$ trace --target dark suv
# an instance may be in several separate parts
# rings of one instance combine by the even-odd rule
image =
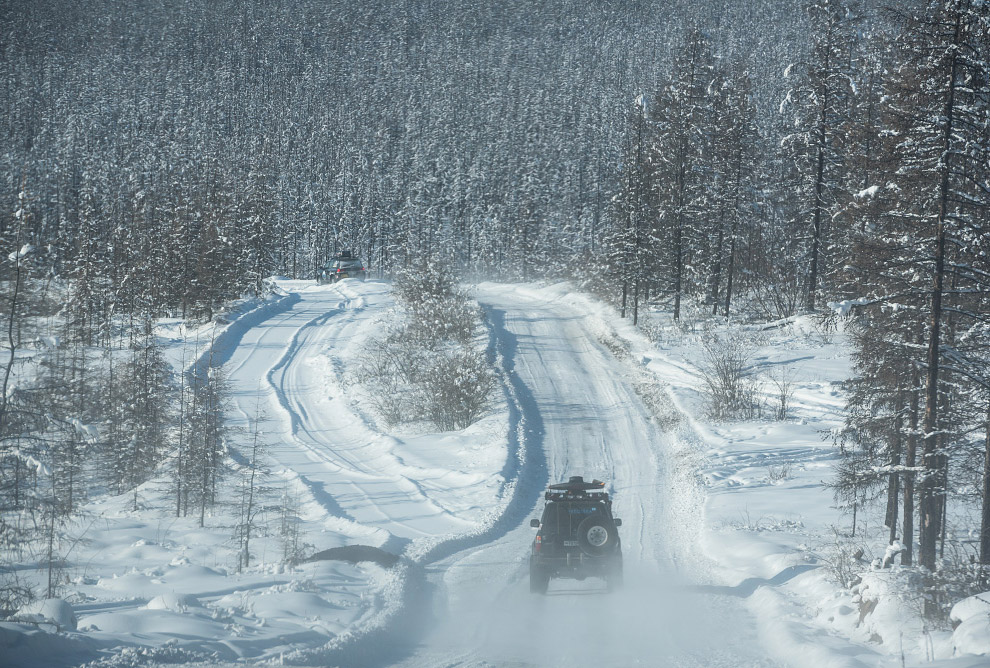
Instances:
[[[342,251],[336,257],[321,268],[317,274],[317,282],[321,284],[326,283],[331,283],[346,278],[357,278],[363,281],[366,279],[366,270],[362,261],[358,258],[353,256],[350,251]]]
[[[611,501],[602,481],[585,482],[582,476],[572,476],[568,482],[550,485],[545,495],[546,502],[541,520],[531,519],[531,526],[539,530],[533,542],[530,558],[530,591],[536,593],[546,593],[551,578],[568,578],[582,580],[589,576],[603,578],[609,591],[621,586],[623,577],[621,547],[617,527],[621,526],[621,520],[612,516]]]

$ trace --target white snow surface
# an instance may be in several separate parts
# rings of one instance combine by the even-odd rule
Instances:
[[[75,665],[95,659],[108,666],[180,663],[216,666],[263,662],[319,666],[835,666],[990,666],[990,605],[985,597],[964,600],[954,609],[955,633],[925,629],[897,594],[897,569],[871,570],[853,592],[839,589],[829,577],[831,527],[845,523],[821,482],[830,477],[836,447],[822,435],[840,424],[850,363],[842,333],[822,335],[808,319],[796,318],[752,331],[761,341],[751,360],[756,373],[789,375],[795,389],[788,417],[716,424],[705,418],[699,337],[687,330],[652,342],[609,307],[569,286],[480,284],[474,294],[487,313],[491,349],[503,389],[487,416],[464,431],[435,434],[420,426],[387,430],[369,413],[352,371],[363,344],[392,316],[389,284],[346,280],[333,286],[278,279],[279,294],[264,303],[245,303],[220,323],[195,331],[178,322],[163,323],[160,332],[176,369],[223,361],[231,386],[232,456],[243,464],[256,423],[265,448],[266,486],[298,496],[309,552],[350,545],[371,545],[402,557],[396,567],[328,560],[289,566],[281,558],[275,509],[263,516],[269,528],[254,539],[252,566],[238,573],[233,529],[237,508],[222,506],[199,527],[198,517],[176,517],[166,475],[129,494],[93,501],[72,531],[76,541],[67,559],[62,599],[45,601],[0,625],[0,666]],[[527,557],[545,486],[574,474],[607,481],[621,525],[627,587],[607,596],[600,581],[552,581],[547,597],[529,594]]]

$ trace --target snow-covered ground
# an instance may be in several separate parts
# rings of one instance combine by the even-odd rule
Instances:
[[[109,661],[278,659],[304,661],[311,655],[321,656],[382,627],[402,601],[407,564],[387,569],[370,562],[317,561],[290,568],[283,563],[279,530],[282,497],[293,498],[301,537],[310,554],[345,545],[369,545],[396,554],[426,553],[450,537],[480,532],[497,518],[507,489],[501,473],[507,461],[505,410],[499,410],[462,432],[441,434],[385,434],[353,401],[348,368],[366,340],[376,332],[391,300],[387,283],[347,281],[335,287],[314,285],[311,281],[281,281],[281,294],[262,304],[246,305],[216,328],[188,333],[174,323],[162,327],[175,366],[223,362],[232,392],[228,415],[235,454],[244,461],[256,430],[264,447],[265,466],[262,529],[253,542],[254,563],[237,573],[237,480],[227,480],[228,499],[199,526],[198,516],[176,518],[167,475],[138,490],[139,510],[133,511],[133,494],[103,499],[86,507],[81,521],[69,531],[76,539],[65,570],[71,581],[65,597],[75,613],[75,632],[65,633],[53,648],[49,625],[0,625],[0,665],[68,664],[97,659],[111,650]],[[24,621],[46,619],[32,611],[24,611]]]
[[[634,375],[661,388],[666,400],[646,397],[648,404],[661,404],[659,419],[673,426],[667,455],[684,459],[703,500],[691,564],[679,564],[695,592],[738,599],[755,621],[767,656],[783,664],[797,666],[895,666],[905,665],[990,666],[990,657],[966,654],[990,651],[990,607],[974,597],[958,607],[953,616],[966,622],[953,633],[931,629],[923,623],[917,601],[902,601],[897,586],[897,569],[875,569],[868,554],[858,562],[841,552],[837,536],[850,532],[851,517],[837,509],[831,493],[821,484],[831,478],[838,455],[830,434],[842,424],[845,399],[841,388],[853,371],[840,319],[834,331],[809,317],[736,328],[751,344],[749,369],[759,379],[756,402],[764,405],[760,415],[750,420],[714,422],[706,418],[703,340],[712,332],[660,328],[658,343],[649,340],[627,320],[617,319],[615,310],[563,284],[530,290],[550,302],[568,304],[598,328],[599,336]],[[838,563],[861,574],[863,582],[851,591],[837,586],[834,573]],[[775,419],[779,381],[790,385],[790,400],[785,419]],[[858,532],[879,531],[881,517],[860,511]],[[673,494],[684,494],[692,486],[684,476],[674,478]]]
[[[503,666],[892,666],[922,664],[930,657],[955,667],[989,665],[986,656],[952,659],[953,635],[926,630],[903,604],[871,605],[886,573],[866,578],[856,592],[841,592],[828,575],[836,558],[835,533],[849,529],[821,482],[831,477],[836,448],[825,435],[842,422],[842,382],[851,372],[841,333],[826,335],[802,318],[754,330],[753,365],[767,376],[789,377],[795,392],[786,418],[772,418],[772,396],[763,417],[720,424],[707,419],[701,386],[699,333],[679,332],[654,343],[609,307],[562,284],[549,286],[481,284],[475,296],[485,309],[503,391],[488,415],[464,431],[435,434],[420,428],[387,430],[366,409],[352,372],[363,343],[381,329],[392,303],[387,283],[345,281],[333,287],[280,279],[280,294],[265,303],[243,306],[214,331],[189,332],[172,323],[161,330],[177,368],[209,358],[224,362],[230,380],[232,440],[242,462],[256,431],[264,446],[265,528],[253,541],[253,564],[238,573],[234,497],[199,526],[198,517],[176,518],[166,476],[141,487],[135,512],[133,494],[94,501],[72,531],[76,541],[66,559],[66,607],[54,602],[24,611],[22,623],[0,622],[0,666],[69,665],[97,659],[110,666],[193,661],[205,665],[268,662],[302,665]],[[607,480],[621,518],[627,587],[605,596],[596,582],[554,581],[546,598],[528,593],[526,559],[544,487],[573,474]],[[286,498],[292,499],[309,553],[355,544],[372,546],[402,557],[396,566],[323,560],[287,567],[278,530]],[[954,639],[976,648],[987,629],[978,605]]]

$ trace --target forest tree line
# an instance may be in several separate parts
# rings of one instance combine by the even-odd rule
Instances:
[[[712,40],[702,30],[690,29],[672,59],[672,72],[653,97],[637,97],[629,112],[623,174],[609,248],[612,266],[620,268],[622,313],[637,318],[640,300],[661,305],[678,321],[685,301],[714,315],[780,319],[822,309],[848,314],[856,373],[850,384],[845,427],[836,437],[844,457],[832,486],[840,505],[884,504],[890,544],[900,563],[932,574],[948,565],[970,571],[949,586],[948,577],[927,578],[929,614],[944,613],[963,580],[980,592],[990,584],[988,572],[970,564],[990,565],[990,230],[990,9],[986,3],[946,0],[915,9],[884,9],[872,20],[856,4],[823,0],[807,5],[809,50],[784,70],[785,91],[773,126],[762,123],[752,99],[753,81],[741,64],[718,56]],[[975,508],[978,521],[950,524],[950,518],[965,517]]]
[[[986,371],[990,106],[988,6],[973,0],[860,4],[841,1],[687,3],[510,0],[506,2],[271,2],[91,3],[85,8],[51,1],[4,3],[0,112],[6,138],[0,162],[0,262],[7,357],[0,415],[0,492],[6,509],[36,498],[76,499],[72,473],[58,474],[59,490],[39,492],[39,470],[109,460],[101,485],[130,490],[181,446],[205,450],[177,480],[177,513],[207,507],[221,436],[193,446],[174,426],[176,410],[209,422],[218,410],[209,376],[168,384],[150,327],[158,317],[209,319],[232,298],[264,292],[266,276],[306,278],[339,249],[352,249],[382,276],[434,255],[463,276],[516,280],[567,277],[611,300],[630,318],[646,305],[672,315],[778,319],[834,307],[850,314],[856,354],[837,495],[851,503],[886,502],[890,539],[904,541],[901,561],[935,570],[946,541],[979,530],[978,560],[990,563],[990,509],[979,527],[947,527],[947,504],[990,499],[990,374]],[[29,357],[43,361],[52,378],[13,390],[16,368]],[[58,412],[41,411],[47,392],[61,397]],[[85,444],[89,424],[102,425],[97,443]],[[144,454],[114,462],[129,447]]]

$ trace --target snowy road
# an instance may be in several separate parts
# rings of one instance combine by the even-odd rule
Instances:
[[[349,389],[340,369],[358,358],[363,344],[378,325],[384,305],[390,304],[389,287],[383,283],[347,281],[336,286],[317,286],[306,280],[284,284],[296,298],[291,308],[244,333],[227,362],[228,378],[234,392],[233,426],[243,434],[251,430],[254,418],[260,414],[267,454],[285,475],[301,483],[317,505],[309,513],[325,518],[326,530],[344,535],[345,542],[371,544],[399,553],[410,540],[464,531],[475,525],[463,516],[472,497],[457,499],[457,488],[479,483],[468,475],[458,482],[456,472],[440,467],[410,464],[410,445],[377,430],[347,399]]]
[[[377,545],[407,557],[406,585],[392,614],[375,622],[375,612],[350,623],[360,639],[300,657],[308,664],[426,667],[455,666],[771,666],[757,639],[756,626],[738,599],[706,593],[688,580],[699,573],[696,543],[703,511],[689,472],[670,459],[667,434],[660,430],[637,394],[635,371],[603,343],[599,325],[581,309],[522,286],[482,284],[476,294],[486,313],[503,374],[504,404],[481,423],[455,435],[398,436],[385,432],[350,393],[344,369],[359,357],[363,343],[378,330],[391,300],[387,284],[347,282],[331,287],[296,281],[281,283],[291,302],[275,315],[246,329],[224,353],[241,434],[249,432],[256,415],[262,414],[267,452],[274,467],[308,493],[307,532],[323,531],[321,547],[358,543]],[[621,527],[627,587],[607,596],[600,581],[552,581],[547,597],[531,595],[528,586],[529,519],[540,515],[546,485],[573,475],[606,480]]]
[[[696,515],[701,509],[671,495],[687,493],[664,456],[666,435],[659,431],[637,395],[626,368],[599,340],[586,315],[559,303],[550,303],[523,288],[489,284],[479,287],[477,298],[486,307],[505,361],[507,381],[526,456],[517,493],[519,516],[509,517],[512,528],[496,540],[460,552],[428,566],[429,579],[436,588],[434,596],[436,626],[409,651],[403,666],[728,666],[773,665],[759,649],[755,627],[736,600],[693,593],[679,577],[674,561],[693,547],[685,544],[697,532]],[[579,475],[609,481],[616,515],[623,519],[622,535],[627,574],[625,591],[614,595],[602,595],[599,581],[552,581],[548,597],[530,595],[526,559],[533,534],[527,519],[539,516],[545,483]]]

